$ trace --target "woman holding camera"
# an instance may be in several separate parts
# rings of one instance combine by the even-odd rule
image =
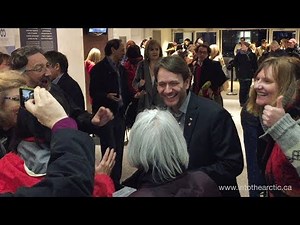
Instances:
[[[24,77],[18,72],[13,70],[0,71],[0,124],[1,138],[0,183],[0,193],[10,192],[13,193],[20,187],[30,187],[41,181],[45,177],[50,157],[50,141],[51,137],[48,137],[45,132],[39,132],[42,126],[45,131],[42,125],[38,126],[30,120],[23,121],[22,114],[26,109],[20,106],[20,88],[26,84]],[[110,164],[111,166],[107,168],[107,162],[115,158],[104,157],[96,169],[96,175],[94,181],[94,196],[110,197],[115,190],[112,180],[109,176],[114,163]],[[69,126],[77,128],[75,120],[73,123],[64,123]],[[115,153],[107,150],[110,155]],[[103,108],[104,112],[107,109]]]

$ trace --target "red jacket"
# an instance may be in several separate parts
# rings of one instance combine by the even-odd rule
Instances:
[[[269,195],[271,197],[284,197],[288,196],[299,197],[300,195],[300,179],[296,169],[291,163],[284,153],[282,151],[279,145],[275,143],[270,156],[267,162],[265,174],[268,187]]]
[[[32,176],[28,175],[24,168],[24,160],[18,155],[12,152],[10,152],[3,157],[0,161],[0,193],[4,193],[8,192],[15,193],[19,187],[30,187],[34,185],[40,181],[44,177],[43,175],[39,176]],[[109,175],[102,174],[95,175],[93,197],[112,197],[112,193],[116,190],[115,189],[113,182]]]

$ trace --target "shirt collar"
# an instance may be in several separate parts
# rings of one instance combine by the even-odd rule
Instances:
[[[64,75],[62,74],[60,75],[53,80],[52,83],[57,84],[62,76]]]
[[[180,112],[186,114],[188,105],[190,100],[191,92],[189,91],[185,99],[179,109]],[[168,109],[171,113],[172,111],[170,107],[169,106]]]

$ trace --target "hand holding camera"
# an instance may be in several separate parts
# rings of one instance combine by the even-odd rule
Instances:
[[[19,91],[20,93],[19,92],[20,96],[20,105],[23,107],[25,107],[25,102],[30,99],[34,99],[34,89],[29,87],[20,87]]]
[[[36,87],[32,93],[34,93],[31,95],[34,95],[34,99],[32,98],[27,99],[24,103],[26,109],[36,117],[40,123],[49,128],[50,128],[51,130],[55,123],[64,118],[68,117],[65,111],[58,101],[44,88]],[[27,93],[25,96],[28,97]]]

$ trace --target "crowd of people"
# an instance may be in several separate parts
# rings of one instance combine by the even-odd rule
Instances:
[[[153,39],[143,41],[140,46],[131,40],[126,43],[119,39],[108,40],[104,49],[104,57],[96,48],[92,49],[85,61],[86,71],[90,77],[89,90],[92,107],[92,114],[85,110],[85,101],[79,85],[68,72],[69,65],[66,54],[56,51],[43,52],[39,47],[27,46],[18,48],[10,54],[0,53],[0,130],[1,134],[0,177],[0,192],[2,196],[81,196],[112,197],[114,192],[128,186],[135,189],[129,196],[134,197],[240,197],[237,179],[244,169],[244,158],[238,133],[231,115],[223,106],[222,92],[228,79],[226,66],[218,46],[209,44],[200,39],[193,44],[187,37],[180,49],[164,57],[162,48],[159,42]],[[250,44],[241,38],[233,63],[236,68],[240,86],[239,101],[242,108],[241,112],[249,185],[254,184],[263,187],[277,186],[281,188],[264,190],[263,196],[300,196],[299,169],[299,97],[300,61],[297,46],[291,46],[279,53],[278,43],[272,42],[268,53],[263,52],[264,45],[254,53],[250,48]],[[129,164],[137,170],[124,181],[121,181],[125,131],[130,129],[127,157]],[[24,107],[20,105],[20,87],[29,87],[34,89],[34,98],[25,101]],[[98,164],[95,159],[95,144],[92,135],[100,137],[102,159]],[[261,192],[250,191],[250,197],[262,196]],[[293,45],[296,40],[292,39],[287,42]]]

